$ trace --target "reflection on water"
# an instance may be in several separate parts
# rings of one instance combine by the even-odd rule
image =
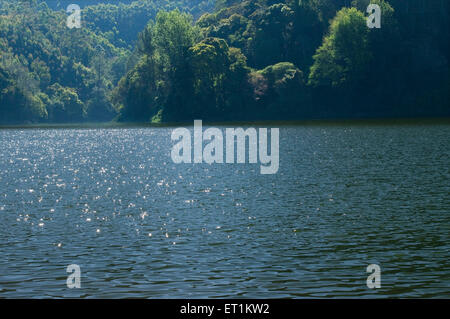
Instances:
[[[107,298],[130,297],[159,298],[186,297],[252,297],[259,298],[308,297],[449,297],[450,271],[448,262],[450,245],[449,155],[450,125],[321,125],[287,126],[280,129],[280,169],[277,175],[261,175],[257,164],[213,165],[174,165],[170,157],[170,128],[38,129],[9,129],[0,131],[0,297],[96,297]],[[382,289],[372,291],[366,287],[366,267],[374,262],[382,268]],[[66,288],[66,267],[70,264],[81,265],[82,289]]]

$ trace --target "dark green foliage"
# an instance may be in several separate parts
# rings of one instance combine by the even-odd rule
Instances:
[[[331,117],[449,116],[450,60],[449,30],[450,6],[446,0],[225,0],[210,1],[206,0],[149,1],[88,5],[83,8],[83,28],[70,30],[65,27],[66,13],[53,11],[35,1],[0,1],[0,123],[49,121],[54,122],[107,121],[115,117],[120,121],[190,121],[196,118],[215,121],[293,119]],[[366,8],[372,2],[382,8],[381,29],[369,29],[366,24]]]
[[[434,36],[434,32],[442,31],[448,35],[448,5],[438,0],[441,11],[435,13],[441,19],[421,21],[403,16],[401,9],[411,10],[405,3],[397,1],[370,0],[303,0],[271,1],[267,0],[245,1],[224,0],[216,2],[216,11],[202,16],[196,24],[202,30],[203,38],[189,48],[190,55],[182,57],[177,63],[180,74],[163,78],[155,78],[149,81],[165,85],[152,88],[160,95],[165,94],[153,111],[143,117],[126,115],[129,109],[125,107],[122,113],[124,118],[147,119],[155,114],[159,114],[158,120],[169,121],[185,121],[197,118],[221,120],[289,119],[311,117],[342,117],[448,115],[450,111],[448,103],[449,72],[448,37]],[[382,29],[368,29],[366,8],[370,3],[378,4],[382,10]],[[154,50],[147,38],[158,36],[158,31],[150,36],[144,31],[141,35],[140,47],[142,52]],[[230,63],[231,51],[239,55],[239,72]],[[160,69],[173,67],[173,62],[156,61]],[[128,94],[128,104],[136,102],[135,94]],[[416,32],[412,35],[411,25],[415,25]],[[400,8],[398,13],[394,8],[396,4]],[[426,37],[431,32],[431,39]]]
[[[298,69],[295,65],[289,62],[281,62],[267,67],[253,75],[252,83],[257,83],[258,99],[257,103],[258,107],[258,111],[262,113],[259,117],[267,120],[274,119],[288,119],[291,117],[298,118],[302,116],[309,116],[311,111],[307,107],[309,103],[303,72]]]
[[[120,61],[120,57],[128,55],[127,51],[116,48],[106,39],[85,28],[79,29],[70,29],[66,27],[66,13],[52,11],[44,4],[37,5],[23,2],[5,7],[0,11],[0,35],[1,39],[0,52],[0,68],[10,81],[7,91],[1,90],[0,97],[1,122],[32,122],[39,121],[62,122],[79,122],[89,120],[111,120],[114,115],[112,104],[98,92],[103,90],[105,95],[115,85],[110,67]],[[91,113],[96,117],[88,117]],[[116,75],[117,79],[122,75]]]
[[[246,59],[239,49],[229,47],[225,40],[211,37],[201,40],[200,29],[192,24],[192,18],[188,15],[176,10],[168,12],[163,11],[158,14],[155,23],[150,23],[144,31],[140,34],[138,48],[142,55],[140,61],[120,82],[114,96],[116,102],[121,110],[121,121],[147,121],[156,116],[157,120],[168,121],[189,120],[193,118],[226,119],[232,119],[237,116],[236,111],[247,114],[244,109],[251,107],[252,100],[251,89],[248,79],[249,69],[246,65]]]
[[[309,78],[310,84],[314,86],[351,87],[360,82],[365,74],[360,71],[365,70],[372,57],[372,53],[369,49],[369,30],[366,25],[366,20],[363,14],[355,8],[343,8],[336,16],[331,23],[329,34],[324,38],[323,43],[318,49],[313,58],[315,62],[312,66]]]
[[[130,1],[114,3],[112,2],[106,4],[102,3],[94,6],[88,6],[83,11],[84,20],[87,26],[92,30],[101,34],[116,46],[130,48],[131,50],[137,38],[138,33],[142,31],[146,26],[150,19],[154,19],[159,10],[172,10],[176,8],[189,13],[195,17],[199,17],[202,13],[213,8],[212,1],[194,0],[142,0],[138,1]]]
[[[203,1],[197,1],[188,9],[186,1],[171,2],[163,1],[144,1],[113,4],[100,4],[84,7],[82,14],[82,29],[69,29],[66,25],[67,14],[63,11],[68,3],[52,7],[60,11],[54,11],[41,1],[12,1],[0,0],[0,60],[1,80],[0,101],[0,123],[55,122],[110,121],[118,114],[112,103],[111,92],[123,76],[138,60],[131,50],[138,33],[147,23],[149,19],[155,17],[159,9],[178,5],[190,10],[198,15],[202,7],[207,8]],[[91,0],[90,4],[100,2]]]

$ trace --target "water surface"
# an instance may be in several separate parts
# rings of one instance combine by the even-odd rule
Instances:
[[[85,129],[0,129],[0,297],[197,298],[216,297],[239,298],[364,297],[450,297],[449,239],[450,227],[449,145],[450,125],[446,124],[345,124],[288,125],[280,128],[280,169],[277,175],[261,175],[258,164],[215,165],[174,165],[170,157],[172,128],[119,128]],[[382,270],[382,289],[372,290],[366,287],[366,266],[378,263]],[[82,289],[66,288],[66,267],[71,264],[80,264]]]

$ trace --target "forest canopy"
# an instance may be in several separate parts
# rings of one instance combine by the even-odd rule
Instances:
[[[444,0],[353,0],[231,0],[203,1],[199,0],[88,1],[82,7],[82,27],[70,29],[66,26],[67,14],[63,5],[57,6],[54,1],[23,0],[19,1],[0,0],[0,123],[66,123],[118,121],[125,122],[173,122],[197,119],[216,121],[286,120],[322,118],[449,116],[450,62],[449,32],[450,4]],[[381,7],[381,28],[368,28],[367,22],[369,3]]]

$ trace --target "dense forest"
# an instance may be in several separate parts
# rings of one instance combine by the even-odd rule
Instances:
[[[0,124],[91,122],[174,122],[201,119],[209,121],[291,120],[317,118],[417,117],[424,116],[450,116],[450,51],[449,43],[450,2],[445,0],[202,0],[81,1],[82,28],[67,28],[67,3],[77,1],[0,0]],[[366,9],[371,2],[381,7],[381,28],[368,28]]]

